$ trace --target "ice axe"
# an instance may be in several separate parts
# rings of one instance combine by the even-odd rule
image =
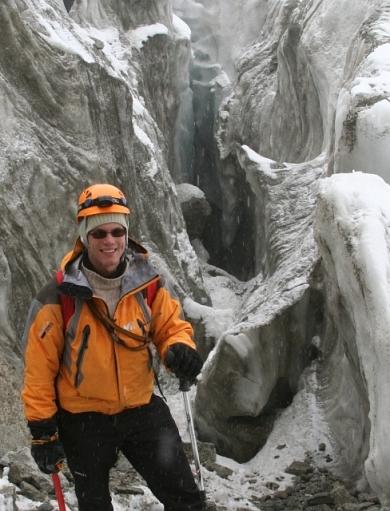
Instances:
[[[191,382],[184,379],[180,379],[180,384],[179,388],[182,393],[183,397],[186,416],[190,437],[192,448],[193,455],[195,468],[195,475],[197,484],[203,503],[207,502],[206,501],[204,484],[202,474],[200,461],[199,454],[192,413],[190,401],[188,395],[188,391],[190,390]]]
[[[54,487],[56,497],[59,509],[59,511],[66,511],[65,501],[64,498],[60,479],[57,471],[56,473],[52,473],[51,476]],[[59,470],[62,468],[62,464],[56,465]]]
[[[203,507],[205,508],[206,503],[204,483],[203,481],[200,461],[199,454],[195,432],[194,424],[191,407],[188,395],[191,386],[194,382],[187,378],[179,376],[179,389],[182,393],[184,402],[185,411],[191,443],[195,468],[195,477],[197,486],[203,503]],[[172,366],[175,356],[169,349],[165,358],[165,362],[168,368]]]

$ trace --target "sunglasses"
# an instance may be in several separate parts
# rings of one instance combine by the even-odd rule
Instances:
[[[126,229],[123,227],[117,227],[110,231],[107,231],[103,229],[99,229],[93,230],[87,234],[93,237],[91,238],[98,239],[102,239],[106,238],[106,236],[110,234],[113,237],[117,238],[122,237],[126,235]]]
[[[103,207],[108,207],[112,205],[118,205],[127,206],[127,200],[124,198],[119,198],[108,196],[102,196],[94,199],[88,199],[81,204],[78,208],[78,212],[93,206]]]

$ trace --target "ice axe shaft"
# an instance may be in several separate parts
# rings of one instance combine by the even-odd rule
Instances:
[[[59,511],[66,511],[65,501],[64,498],[60,479],[58,473],[52,473],[51,475],[54,487],[56,497],[59,508]]]
[[[196,436],[195,431],[192,413],[191,406],[188,394],[190,387],[190,382],[184,380],[180,380],[180,389],[182,392],[184,403],[185,410],[193,453],[196,476],[198,488],[201,494],[203,500],[205,501],[205,491],[201,468]]]

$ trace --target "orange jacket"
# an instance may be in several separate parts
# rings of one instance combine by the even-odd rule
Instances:
[[[74,250],[65,257],[62,263],[65,279],[59,288],[55,277],[42,289],[31,305],[24,336],[25,350],[25,376],[22,394],[27,421],[33,421],[51,418],[57,411],[58,406],[72,413],[91,411],[114,414],[128,408],[147,404],[150,400],[154,384],[154,374],[151,368],[149,350],[145,348],[133,351],[127,347],[139,347],[140,342],[123,335],[118,335],[126,347],[115,342],[101,322],[92,313],[85,300],[92,299],[100,310],[107,311],[107,307],[103,300],[93,297],[88,281],[80,270],[82,245],[78,242]],[[140,336],[149,332],[162,360],[169,346],[178,342],[194,347],[192,326],[183,319],[179,302],[162,283],[161,279],[149,262],[144,248],[130,240],[128,255],[129,265],[122,279],[121,295],[113,316],[117,325]],[[67,326],[64,337],[62,312],[59,296],[59,289],[75,298],[75,311]],[[149,283],[159,280],[158,289],[150,310],[142,293]],[[145,316],[145,307],[150,311],[152,319],[151,324]]]

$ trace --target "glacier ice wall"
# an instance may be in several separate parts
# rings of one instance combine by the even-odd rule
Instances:
[[[333,172],[335,136],[334,131],[335,114],[341,88],[350,74],[357,73],[356,61],[352,63],[351,73],[347,72],[351,53],[355,47],[354,38],[374,30],[374,20],[382,15],[386,16],[386,2],[379,0],[370,3],[343,1],[272,1],[256,0],[241,2],[239,8],[235,2],[185,2],[175,0],[174,7],[191,27],[194,58],[192,63],[191,82],[193,93],[195,134],[194,155],[191,172],[194,182],[204,190],[212,208],[212,214],[204,240],[213,262],[245,281],[256,274],[253,258],[253,219],[245,197],[252,195],[247,186],[244,173],[239,171],[235,148],[244,144],[260,154],[276,161],[298,163],[313,159],[325,150],[328,154],[327,171]],[[340,105],[337,116],[339,125],[349,121]],[[240,256],[244,246],[246,255],[244,268]],[[339,14],[348,12],[348,22]],[[366,52],[371,48],[368,42]]]
[[[320,186],[316,219],[316,236],[321,253],[324,268],[328,322],[334,327],[329,329],[323,340],[324,346],[330,352],[320,374],[325,388],[345,387],[345,394],[327,392],[327,399],[323,400],[324,411],[331,419],[338,440],[349,458],[350,465],[364,461],[365,475],[384,506],[390,506],[390,481],[388,469],[390,458],[390,451],[388,439],[388,426],[390,418],[390,378],[389,371],[390,341],[389,337],[390,319],[390,293],[389,289],[390,261],[389,247],[390,233],[390,187],[379,176],[360,173],[340,174],[324,180]]]
[[[383,177],[386,182],[390,182],[389,160],[390,156],[390,40],[389,36],[390,16],[390,5],[384,2],[382,9],[376,9],[365,21],[355,35],[350,48],[344,72],[344,81],[338,97],[335,121],[334,142],[335,146],[334,171],[339,172],[358,170],[375,173]]]
[[[232,323],[219,337],[206,365],[196,398],[197,422],[201,437],[215,442],[223,453],[244,461],[253,456],[266,440],[273,423],[299,387],[303,368],[317,360],[319,385],[316,391],[316,401],[332,433],[332,447],[337,455],[332,467],[345,478],[364,485],[366,476],[383,500],[385,481],[372,483],[374,470],[364,470],[364,464],[373,465],[369,442],[372,437],[369,409],[373,405],[359,361],[358,348],[350,316],[339,301],[337,312],[331,307],[333,292],[328,282],[332,279],[322,265],[323,251],[319,252],[313,234],[313,219],[319,182],[327,174],[354,169],[354,158],[363,169],[383,175],[380,162],[385,162],[388,149],[387,109],[388,99],[387,44],[390,34],[388,1],[372,2],[268,1],[258,37],[244,49],[236,64],[235,82],[229,84],[218,111],[216,140],[219,153],[215,160],[220,190],[220,229],[230,260],[230,268],[240,278],[247,271]],[[351,118],[357,119],[356,130],[349,130]],[[360,114],[366,129],[359,131]]]

